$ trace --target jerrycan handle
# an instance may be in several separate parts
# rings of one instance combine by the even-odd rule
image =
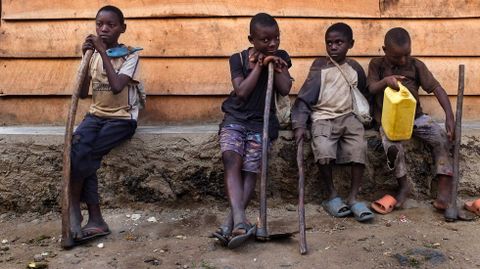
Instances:
[[[402,84],[400,84],[402,83],[398,81],[399,92],[401,96],[406,97],[410,96],[409,95],[409,92],[407,88]]]

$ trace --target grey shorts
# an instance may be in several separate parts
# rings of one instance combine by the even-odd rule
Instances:
[[[229,124],[221,128],[219,135],[219,140],[222,154],[226,151],[231,151],[235,152],[241,156],[243,160],[242,169],[244,171],[256,173],[260,173],[262,154],[262,133],[248,131],[244,126],[236,124]]]
[[[327,164],[334,159],[338,164],[349,163],[354,163],[365,164],[366,160],[366,150],[367,146],[364,134],[364,128],[362,124],[352,113],[333,119],[327,120],[317,120],[312,123],[311,133],[312,137],[312,150],[314,154],[315,161],[321,164]]]
[[[453,160],[450,152],[451,144],[448,140],[447,135],[443,128],[438,125],[429,115],[423,115],[414,120],[413,136],[421,139],[432,147],[433,155],[435,162],[436,170],[436,174],[452,176],[453,174]],[[381,126],[380,132],[384,149],[387,154],[389,147],[396,147],[398,153],[396,158],[393,163],[389,163],[387,159],[387,165],[389,169],[394,170],[395,177],[398,178],[405,176],[407,172],[405,161],[405,152],[401,141],[390,141],[386,136],[382,127]]]

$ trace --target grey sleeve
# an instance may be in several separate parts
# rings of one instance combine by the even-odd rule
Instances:
[[[312,111],[312,107],[317,103],[320,92],[321,80],[321,69],[322,63],[322,59],[316,59],[313,63],[310,69],[306,80],[301,88],[292,108],[291,119],[292,117],[292,129],[301,128],[307,128],[307,123],[310,117]]]

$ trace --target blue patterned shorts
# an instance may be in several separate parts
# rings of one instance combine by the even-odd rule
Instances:
[[[236,124],[229,124],[223,127],[222,127],[219,133],[219,140],[222,154],[227,151],[233,151],[242,156],[243,160],[242,170],[248,172],[259,173],[261,168],[262,148],[262,134],[257,132],[248,131],[244,126]]]

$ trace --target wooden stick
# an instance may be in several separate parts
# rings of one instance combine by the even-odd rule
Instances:
[[[257,230],[257,238],[268,238],[267,221],[267,199],[266,195],[267,181],[268,159],[268,152],[269,134],[268,136],[269,126],[270,111],[273,89],[273,81],[274,75],[273,64],[271,61],[268,65],[268,79],[266,95],[265,101],[264,118],[263,128],[262,143],[262,158],[261,173],[260,196],[260,219],[259,226]]]
[[[61,244],[64,249],[68,249],[74,246],[74,240],[71,231],[70,213],[71,201],[70,177],[71,171],[71,161],[70,156],[73,130],[80,92],[83,83],[86,77],[90,60],[93,53],[93,50],[88,50],[83,57],[79,68],[77,72],[77,75],[72,94],[71,104],[67,120],[64,140],[63,163],[63,184],[62,207],[62,239]]]
[[[447,208],[445,212],[445,219],[448,221],[453,221],[458,219],[457,196],[459,180],[459,159],[460,155],[461,135],[461,129],[463,107],[464,85],[464,79],[465,67],[463,64],[459,66],[459,78],[458,85],[457,104],[455,120],[455,133],[453,159],[453,173],[451,198]]]
[[[298,189],[299,196],[298,201],[298,209],[299,229],[299,233],[300,237],[299,246],[300,253],[303,255],[307,253],[306,230],[305,218],[304,195],[304,183],[305,179],[304,174],[304,158],[303,141],[302,137],[298,143],[297,156],[297,162],[299,174]]]

